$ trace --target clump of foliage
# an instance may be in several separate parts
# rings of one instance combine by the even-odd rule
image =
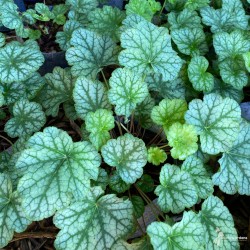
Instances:
[[[241,117],[240,103],[244,97],[243,89],[249,82],[249,56],[250,50],[248,13],[250,2],[236,0],[211,1],[207,0],[168,0],[162,5],[156,0],[130,0],[123,11],[107,5],[99,9],[97,0],[66,0],[65,4],[51,10],[44,4],[36,4],[35,8],[20,14],[12,0],[5,0],[0,9],[0,17],[2,24],[16,32],[17,37],[25,39],[9,42],[7,35],[0,33],[0,118],[4,124],[5,134],[0,136],[11,144],[11,150],[0,152],[0,247],[6,246],[16,232],[21,233],[34,221],[38,221],[51,217],[59,231],[54,244],[56,249],[113,249],[208,249],[237,250],[240,246],[232,215],[221,199],[219,193],[250,195],[250,122]],[[57,42],[65,52],[69,67],[64,69],[57,67],[43,77],[36,72],[45,60],[35,39],[41,35],[40,29],[31,29],[37,21],[51,21],[64,27],[56,35]],[[141,217],[148,202],[158,219],[148,226],[140,239],[127,241],[139,225],[137,219]],[[157,206],[152,204],[149,197],[157,198]],[[62,119],[67,124],[66,129],[58,122]],[[172,214],[178,214],[181,219],[177,221]],[[74,132],[67,130],[68,126],[72,127]]]

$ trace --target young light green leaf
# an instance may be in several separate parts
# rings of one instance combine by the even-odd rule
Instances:
[[[57,227],[61,229],[55,241],[55,245],[56,249],[70,249],[74,250],[83,249],[97,249],[95,250],[111,249],[111,246],[120,238],[124,238],[127,234],[131,232],[133,225],[133,208],[130,201],[117,198],[114,194],[106,195],[100,198],[91,197],[91,194],[80,201],[74,203],[68,207],[57,212],[54,218],[54,222]]]
[[[198,201],[198,197],[195,185],[193,183],[192,178],[189,173],[180,170],[180,168],[174,165],[166,164],[162,167],[160,174],[160,185],[156,187],[155,192],[156,195],[159,196],[158,203],[162,211],[165,212],[180,213],[186,208],[193,206]]]
[[[73,91],[73,97],[75,104],[76,111],[80,118],[85,119],[88,112],[93,112],[97,110],[98,109],[110,109],[111,106],[108,101],[108,98],[106,90],[104,86],[101,82],[97,80],[93,81],[84,77],[78,77],[75,83],[75,87]]]
[[[213,193],[213,183],[210,177],[210,175],[205,168],[203,163],[202,160],[193,155],[186,158],[181,167],[181,170],[186,172],[189,173],[192,179],[197,191],[199,198],[205,199]]]
[[[71,137],[65,132],[54,127],[46,127],[43,132],[38,132],[30,138],[27,144],[27,149],[23,151],[16,164],[16,169],[25,175],[20,180],[18,186],[18,190],[22,198],[23,203],[23,207],[27,215],[34,220],[40,220],[48,217],[54,214],[56,210],[60,209],[70,203],[73,194],[76,198],[84,196],[90,186],[90,179],[96,180],[98,176],[99,168],[101,162],[100,155],[90,143],[85,141],[73,143]]]
[[[94,112],[89,112],[86,117],[85,122],[86,126],[86,130],[92,133],[101,133],[105,131],[108,131],[114,128],[114,118],[111,110],[99,109]]]
[[[66,54],[66,58],[69,64],[72,65],[72,72],[73,76],[82,76],[89,77],[95,79],[97,75],[102,69],[105,66],[117,63],[117,56],[119,49],[114,41],[109,37],[104,35],[100,35],[92,31],[84,29],[78,29],[73,32],[70,44],[73,46],[67,50]]]
[[[162,74],[164,81],[172,80],[176,78],[180,69],[182,65],[182,61],[175,51],[172,49],[171,42],[171,38],[169,34],[167,29],[162,27],[158,27],[149,22],[143,21],[138,24],[135,28],[125,30],[121,35],[121,45],[125,50],[121,51],[119,55],[119,60],[120,64],[137,72],[145,74],[154,73]]]
[[[125,7],[127,15],[136,14],[141,16],[150,22],[153,17],[154,14],[161,9],[161,4],[158,2],[154,0],[130,0],[128,4],[127,3]]]
[[[250,41],[244,37],[244,35],[242,31],[236,30],[231,33],[221,32],[214,35],[213,40],[213,45],[215,49],[216,54],[219,56],[219,60],[221,61],[227,58],[235,59],[238,56],[250,50]]]
[[[129,134],[125,134],[124,136],[120,136],[116,139],[112,139],[108,141],[106,145],[103,146],[101,150],[104,161],[111,167],[116,167],[118,173],[124,182],[130,184],[134,183],[137,179],[141,177],[143,172],[143,168],[147,162],[147,150],[143,141],[140,139]]]
[[[40,94],[40,99],[41,103],[46,110],[46,115],[52,115],[53,117],[57,116],[59,109],[60,104],[71,101],[73,101],[73,99],[72,94],[75,82],[75,78],[71,75],[71,73],[69,69],[63,69],[59,67],[55,67],[52,73],[47,73],[45,76],[46,83],[43,89]]]
[[[240,90],[245,86],[248,84],[248,73],[246,72],[244,62],[242,58],[236,58],[234,59],[228,58],[219,63],[220,74],[222,78],[223,81],[229,85],[231,85],[235,88],[239,90]]]
[[[191,55],[192,57],[195,56],[204,55],[208,50],[205,39],[205,34],[201,28],[196,28],[192,27],[194,28],[186,28],[176,29],[171,31],[171,36],[174,42],[177,46],[180,52],[186,55]]]
[[[177,122],[184,123],[184,115],[187,110],[187,104],[185,100],[179,99],[171,99],[173,100],[167,99],[163,99],[159,104],[159,105],[154,107],[152,111],[151,116],[152,120],[157,124],[163,126],[166,135],[169,128],[173,123]]]
[[[162,149],[158,147],[150,147],[148,150],[148,162],[153,164],[154,165],[158,166],[159,165],[164,162],[167,158],[167,156],[166,152]]]
[[[145,80],[148,84],[149,91],[150,90],[155,91],[162,97],[168,99],[185,99],[185,90],[184,83],[180,75],[175,80],[169,81],[164,81],[161,74],[150,74],[152,75],[148,75]]]
[[[14,232],[20,233],[24,231],[31,222],[29,219],[27,219],[21,207],[21,200],[17,192],[13,192],[12,188],[12,184],[10,179],[8,175],[0,173],[0,248],[5,247],[12,238],[13,238]]]
[[[69,20],[64,24],[63,28],[63,31],[58,31],[56,34],[56,41],[59,45],[61,49],[65,51],[70,48],[70,40],[72,37],[72,33],[76,30],[82,27],[81,23],[78,22],[74,20]]]
[[[198,143],[197,145],[198,137],[196,133],[195,128],[195,127],[191,125],[187,124],[182,124],[178,122],[176,122],[171,125],[168,130],[167,137],[169,146],[173,148],[169,151],[171,152],[171,156],[175,159],[184,160],[188,156],[195,153],[198,149]]]
[[[205,200],[202,205],[202,209],[199,213],[200,220],[203,225],[206,232],[204,236],[206,243],[206,249],[216,250],[219,249],[227,249],[236,250],[240,249],[238,241],[238,238],[236,230],[234,227],[234,222],[232,216],[227,208],[219,198],[214,196],[211,196]]]
[[[34,41],[28,40],[22,44],[18,42],[14,41],[9,43],[0,49],[0,81],[3,82],[10,83],[16,81],[22,81],[27,79],[33,72],[37,71],[44,61],[44,58],[39,48],[37,43]]]
[[[190,10],[185,8],[185,9],[177,13],[178,12],[170,12],[168,15],[168,21],[170,25],[170,30],[180,29],[185,28],[198,28],[202,29],[203,28],[201,24],[201,19],[198,15],[197,12],[193,11]]]
[[[220,169],[217,173],[213,175],[213,180],[214,184],[219,186],[222,191],[228,194],[234,194],[238,192],[243,195],[250,195],[250,171],[249,167],[250,163],[250,154],[249,156],[250,148],[250,124],[245,121],[241,123],[240,132],[237,139],[234,142],[232,147],[224,153],[222,157],[219,161],[220,165]]]
[[[142,76],[136,72],[125,68],[122,69],[120,68],[113,71],[112,75],[109,81],[110,89],[108,92],[108,96],[110,103],[115,105],[115,111],[117,115],[125,115],[127,118],[135,109],[137,104],[141,103],[148,95],[147,84],[143,80]]]
[[[206,71],[209,65],[209,63],[206,58],[201,56],[197,56],[192,58],[188,66],[188,76],[191,83],[195,90],[200,91],[208,92],[212,91],[212,90],[214,86],[214,78],[212,74]]]
[[[29,102],[28,100],[22,99],[14,104],[13,111],[13,115],[14,117],[9,120],[8,121],[5,125],[4,131],[11,137],[13,138],[15,137],[19,137],[29,135],[40,130],[44,125],[46,121],[46,117],[44,113],[40,104],[33,102]]]
[[[203,101],[196,99],[189,103],[189,110],[186,112],[185,117],[186,122],[195,126],[197,134],[200,135],[201,147],[203,152],[210,154],[217,154],[220,152],[224,152],[231,148],[233,144],[239,133],[241,118],[241,112],[239,104],[235,101],[229,98],[224,99],[220,96],[216,94],[209,94],[205,95]]]
[[[112,111],[104,109],[99,109],[94,112],[89,112],[86,117],[85,120],[86,130],[91,133],[90,134],[89,138],[93,145],[99,150],[110,138],[109,130],[113,129],[115,126],[115,122],[114,117]]]
[[[5,44],[5,35],[4,34],[0,32],[0,47],[4,46]]]
[[[175,250],[183,250],[181,249],[190,250],[194,249],[199,250],[204,250],[204,237],[205,233],[202,225],[194,212],[191,211],[187,212],[185,211],[182,218],[181,222],[175,223],[172,227],[166,223],[162,222],[154,222],[149,225],[147,229],[147,233],[149,234],[151,242],[155,250],[164,250],[168,249]]]
[[[117,174],[117,170],[109,179],[109,187],[114,191],[118,193],[123,193],[130,188],[130,184],[128,184],[122,180],[118,173]]]
[[[124,20],[126,16],[125,13],[117,8],[114,8],[110,6],[103,6],[103,8],[98,8],[88,14],[88,19],[90,23],[87,27],[87,28],[100,34],[103,34],[109,36],[116,42],[118,42],[120,37],[120,26],[122,25],[122,21]]]

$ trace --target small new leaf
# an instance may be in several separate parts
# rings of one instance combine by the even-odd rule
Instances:
[[[130,134],[126,134],[123,136],[121,136],[116,139],[112,139],[108,141],[106,145],[103,146],[101,150],[104,160],[108,165],[112,167],[116,167],[118,173],[124,182],[130,184],[135,183],[136,180],[141,177],[143,172],[143,168],[147,162],[147,150],[144,143],[141,139],[135,137]]]
[[[198,137],[196,133],[195,128],[195,127],[191,125],[186,124],[182,124],[178,122],[172,124],[169,129],[167,135],[168,142],[170,147],[172,147],[171,151],[171,156],[175,159],[184,160],[188,156],[195,153],[198,149],[198,143],[197,145]]]
[[[154,165],[158,166],[159,165],[164,162],[167,158],[167,156],[166,152],[162,149],[161,149],[158,147],[150,147],[148,150],[148,162],[153,164]]]
[[[154,0],[130,0],[128,4],[126,4],[125,9],[126,9],[126,13],[128,16],[132,14],[136,14],[141,16],[150,22],[153,17],[154,14],[161,9],[161,4],[158,2]]]
[[[166,134],[169,128],[173,123],[177,122],[184,123],[184,115],[187,110],[187,104],[185,100],[179,99],[171,99],[173,100],[167,99],[163,99],[159,104],[159,105],[154,107],[152,111],[151,116],[152,120],[158,125],[164,126],[163,127]]]
[[[115,125],[114,122],[115,122],[114,117],[112,111],[103,109],[98,109],[97,111],[93,112],[89,112],[86,117],[85,120],[86,130],[91,133],[90,134],[89,138],[93,145],[99,150],[110,138],[109,130],[113,129]]]

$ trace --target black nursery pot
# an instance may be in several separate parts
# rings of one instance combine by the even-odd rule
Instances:
[[[114,7],[116,7],[120,9],[123,9],[123,6],[124,0],[107,0],[104,4],[100,4],[100,7],[103,7],[103,5],[108,5]]]
[[[53,71],[54,67],[58,66],[62,68],[65,68],[69,66],[66,60],[65,55],[65,51],[59,51],[61,52],[57,52],[43,53],[43,54],[45,58],[45,62],[44,63],[40,68],[38,71],[42,76],[46,74],[46,73],[50,73]]]

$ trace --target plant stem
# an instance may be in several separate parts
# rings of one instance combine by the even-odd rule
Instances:
[[[165,220],[163,213],[161,211],[150,199],[135,183],[134,185],[135,187],[141,196],[151,208],[151,210],[153,213],[155,217],[155,219],[156,217],[159,222],[161,220],[158,218],[158,214],[159,215]]]
[[[4,139],[5,140],[10,144],[11,144],[12,147],[13,145],[13,144],[10,140],[5,137],[1,135],[0,134],[0,138]]]
[[[159,13],[159,17],[160,17],[165,7],[167,0],[165,0],[161,9]]]
[[[153,143],[158,136],[160,136],[161,132],[162,133],[163,130],[162,127],[154,137],[147,145],[153,144]]]
[[[121,125],[119,121],[115,121],[118,127],[119,132],[121,136],[123,135],[122,128],[121,130]]]
[[[107,90],[109,89],[109,85],[104,73],[102,69],[101,72],[101,73],[105,83]]]

